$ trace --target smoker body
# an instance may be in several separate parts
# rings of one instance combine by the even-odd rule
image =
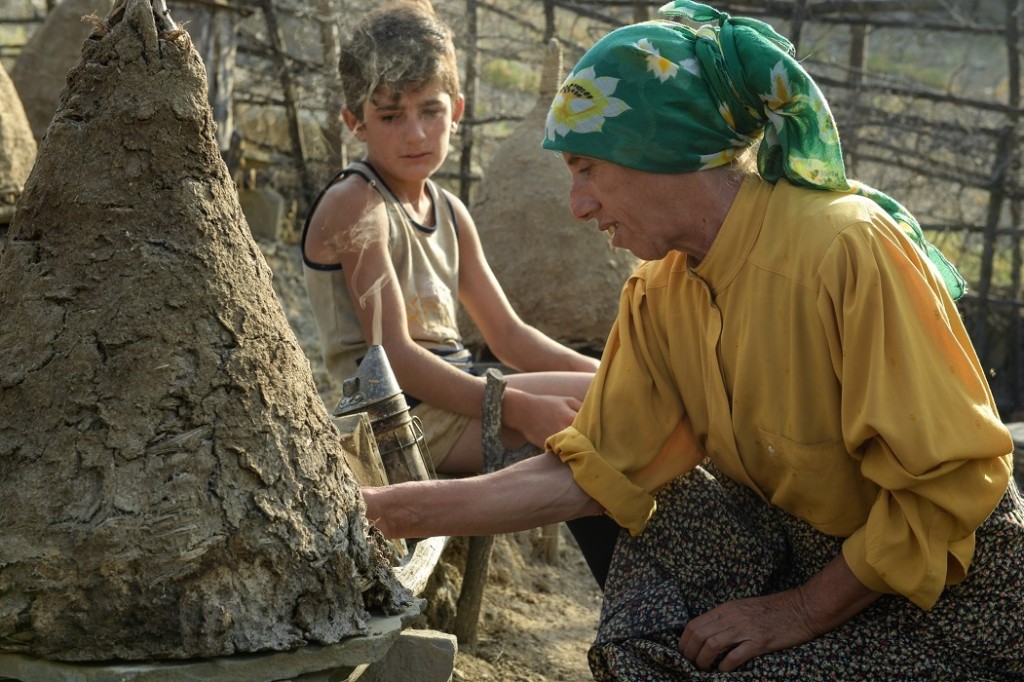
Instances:
[[[426,480],[435,476],[419,418],[411,415],[405,398],[392,371],[383,346],[371,345],[359,365],[356,374],[343,382],[343,395],[335,409],[334,416],[338,417],[361,412],[367,413],[389,484],[414,480]]]

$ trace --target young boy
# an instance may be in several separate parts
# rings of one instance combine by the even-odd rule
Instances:
[[[558,343],[522,321],[513,310],[484,257],[476,228],[464,203],[429,179],[444,161],[464,108],[451,32],[427,3],[404,1],[377,6],[357,24],[343,47],[339,66],[345,98],[344,121],[350,132],[366,145],[366,157],[338,174],[315,202],[303,232],[302,249],[307,288],[320,333],[327,370],[339,380],[352,376],[369,343],[381,344],[414,414],[421,420],[435,470],[452,474],[480,473],[482,466],[481,420],[486,380],[473,374],[471,354],[464,348],[456,320],[458,300],[465,306],[496,358],[520,372],[508,375],[502,403],[502,441],[509,450],[529,443],[542,448],[546,437],[571,424],[599,362]]]

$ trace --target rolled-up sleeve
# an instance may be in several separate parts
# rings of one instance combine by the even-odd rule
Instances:
[[[635,534],[643,529],[656,507],[652,492],[699,463],[703,454],[684,411],[667,359],[662,356],[646,301],[646,283],[642,267],[624,286],[618,317],[605,348],[600,367],[573,425],[547,439],[547,448],[559,456],[572,470],[577,484],[601,505],[615,521]]]
[[[843,555],[860,582],[877,591],[902,594],[924,609],[933,606],[946,585],[963,580],[974,554],[974,530],[987,518],[1005,492],[1010,474],[1012,442],[998,415],[984,375],[953,302],[944,293],[940,279],[912,246],[881,224],[865,230],[852,230],[841,234],[823,268],[818,312],[834,335],[831,341],[833,362],[842,383],[842,427],[848,450],[861,458],[861,473],[880,488],[865,524],[849,536],[843,546]]]

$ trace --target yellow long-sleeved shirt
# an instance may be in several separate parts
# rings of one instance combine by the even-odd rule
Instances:
[[[754,177],[746,180],[707,256],[694,268],[682,252],[642,265],[627,283],[597,377],[573,426],[551,437],[547,446],[572,468],[577,483],[625,527],[640,533],[656,507],[651,492],[698,464],[705,454],[727,475],[757,491],[764,499],[829,534],[844,537],[843,555],[860,582],[877,591],[902,594],[927,609],[947,585],[963,580],[974,553],[974,529],[989,515],[1005,491],[1010,477],[1012,442],[998,416],[987,382],[953,303],[935,271],[904,234],[872,201],[855,196],[797,188],[783,181],[774,186]]]

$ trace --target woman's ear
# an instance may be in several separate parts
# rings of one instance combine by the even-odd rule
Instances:
[[[347,108],[343,108],[341,113],[344,122],[349,131],[360,141],[364,141],[364,124],[354,112]]]

